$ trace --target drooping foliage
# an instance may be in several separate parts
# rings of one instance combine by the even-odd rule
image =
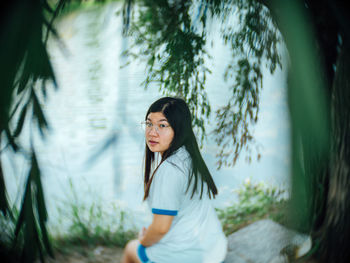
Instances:
[[[263,5],[256,1],[212,1],[213,13],[220,17],[221,25],[221,30],[223,39],[230,47],[232,53],[231,61],[227,67],[225,74],[226,81],[230,83],[229,88],[233,92],[226,105],[217,110],[216,114],[217,128],[215,129],[216,141],[220,147],[220,152],[218,155],[218,160],[219,168],[222,164],[227,165],[234,165],[243,148],[250,151],[250,144],[253,140],[253,136],[251,131],[252,127],[258,120],[260,96],[260,91],[263,86],[263,71],[264,65],[273,74],[277,67],[282,67],[281,58],[281,49],[282,39],[274,21],[271,16],[269,10]],[[232,24],[232,12],[237,18],[237,22]],[[221,6],[221,9],[214,4]]]
[[[31,262],[35,261],[38,252],[42,263],[44,260],[44,248],[53,258],[53,254],[45,224],[46,224],[48,217],[44,197],[44,193],[40,176],[40,172],[35,154],[33,151],[31,163],[33,163],[26,181],[24,194],[19,216],[16,224],[14,246],[18,242],[18,238],[21,230],[23,229],[23,239],[24,243],[21,258],[21,262]]]
[[[202,30],[195,30],[193,27],[192,18],[190,13],[191,1],[169,2],[171,1],[154,1],[149,0],[139,2],[137,7],[138,11],[137,18],[131,24],[129,33],[133,36],[133,47],[138,47],[134,53],[131,49],[127,54],[132,57],[146,60],[147,64],[145,79],[144,82],[146,89],[150,83],[154,82],[158,84],[160,89],[164,94],[170,95],[177,95],[183,97],[189,104],[190,109],[194,116],[193,121],[195,126],[199,128],[201,132],[201,138],[204,138],[205,125],[204,123],[210,112],[210,107],[205,88],[205,82],[206,76],[210,71],[204,64],[205,59],[208,55],[205,49],[205,19],[199,19]]]
[[[49,34],[58,36],[53,26],[53,21],[68,1],[64,0],[51,7],[49,2],[45,0],[30,1],[18,0],[16,1],[3,1],[0,9],[1,13],[0,17],[1,21],[0,40],[1,45],[0,52],[1,59],[0,66],[0,87],[1,91],[0,102],[0,114],[1,154],[7,146],[17,153],[29,154],[22,149],[17,140],[23,128],[26,118],[32,118],[43,136],[48,126],[41,104],[41,98],[46,98],[46,90],[48,81],[55,85],[55,78],[46,46]],[[13,246],[22,248],[21,262],[33,262],[38,254],[43,261],[44,250],[52,255],[46,228],[47,215],[39,168],[33,150],[28,150],[31,157],[31,170],[28,175],[21,208],[16,223],[15,238]],[[7,199],[3,173],[0,172],[0,207],[2,215],[10,221],[14,219]],[[2,255],[2,258],[6,260],[6,255]],[[23,240],[18,239],[21,235]]]
[[[208,37],[210,33],[206,25],[218,20],[222,40],[231,50],[231,59],[226,68],[224,77],[228,87],[216,87],[220,89],[230,89],[232,95],[225,104],[216,111],[216,127],[214,131],[216,140],[220,149],[217,155],[218,167],[234,165],[243,148],[249,150],[253,139],[251,129],[258,119],[260,91],[262,87],[263,69],[266,65],[272,74],[277,67],[281,67],[281,55],[278,46],[281,41],[281,36],[267,8],[258,2],[238,0],[234,1],[139,1],[135,4],[131,1],[125,1],[124,21],[130,21],[132,5],[137,13],[132,20],[129,33],[132,37],[134,47],[137,47],[137,52],[127,52],[131,57],[147,61],[147,73],[144,81],[146,89],[151,82],[157,83],[164,94],[181,96],[187,101],[193,113],[193,124],[197,127],[202,140],[205,133],[205,120],[209,116],[211,109],[205,88],[207,74],[211,73],[210,69],[204,63],[205,59],[211,59],[213,54],[208,51]]]

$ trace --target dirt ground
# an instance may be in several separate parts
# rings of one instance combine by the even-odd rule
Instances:
[[[121,261],[122,253],[123,249],[118,247],[108,247],[98,246],[94,248],[78,248],[77,251],[72,251],[64,253],[55,252],[55,259],[48,258],[46,262],[53,263],[111,263],[118,263]]]

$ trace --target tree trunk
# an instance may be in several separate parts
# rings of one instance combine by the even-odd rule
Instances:
[[[332,154],[330,168],[330,179],[329,192],[327,198],[327,210],[322,228],[321,229],[319,259],[324,262],[350,262],[350,251],[349,247],[350,241],[350,146],[350,81],[349,77],[350,69],[350,52],[346,45],[344,45],[341,53],[339,54],[335,78],[333,83],[332,106],[332,132],[333,136],[332,149]]]

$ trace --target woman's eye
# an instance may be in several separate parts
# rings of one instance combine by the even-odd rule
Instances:
[[[160,128],[164,128],[168,126],[164,124],[160,124],[159,126]]]
[[[152,127],[153,126],[152,123],[148,122],[146,122],[146,126],[148,127]]]

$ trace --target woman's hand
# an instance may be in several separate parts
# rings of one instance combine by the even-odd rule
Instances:
[[[139,240],[142,245],[146,247],[150,246],[159,241],[170,229],[174,216],[154,214],[152,222],[148,228],[144,228],[140,231],[139,236]]]

